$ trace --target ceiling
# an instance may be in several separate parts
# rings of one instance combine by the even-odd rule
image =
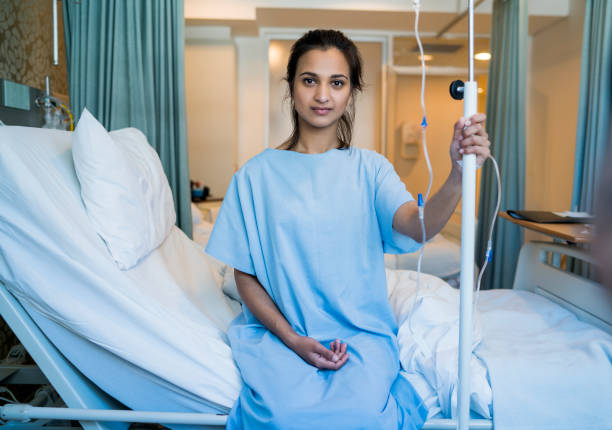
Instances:
[[[330,28],[409,32],[414,32],[415,13],[410,11],[377,11],[282,8],[255,8],[255,19],[221,19],[187,18],[185,23],[189,26],[207,25],[216,26],[230,26],[232,36],[258,35],[260,28],[276,27],[289,28]],[[419,21],[419,31],[423,33],[432,33],[436,34],[457,17],[457,13],[439,12],[422,12]],[[534,34],[564,18],[563,16],[546,16],[530,15],[529,20],[529,34]],[[491,33],[491,15],[487,13],[476,13],[474,25],[476,34],[485,36]],[[467,34],[467,18],[463,18],[447,30],[447,34]]]
[[[426,62],[428,66],[453,67],[465,68],[468,55],[467,39],[464,37],[451,39],[422,38],[422,42],[424,46],[424,53],[433,57]],[[414,37],[406,36],[397,36],[393,38],[393,64],[397,66],[420,66],[420,61],[417,42]],[[482,52],[489,52],[490,38],[476,38],[474,41],[474,49],[475,53]],[[474,65],[475,69],[488,67],[488,61],[480,61],[476,60]]]
[[[255,20],[241,20],[188,18],[185,23],[193,28],[206,26],[225,27],[229,36],[257,36],[262,29],[285,29],[330,28],[372,31],[390,34],[396,33],[393,38],[393,64],[399,66],[419,66],[420,62],[416,49],[417,45],[414,36],[415,13],[411,11],[378,11],[282,8],[265,8],[257,7],[255,11]],[[434,57],[427,62],[428,66],[453,67],[466,67],[466,60],[468,56],[467,39],[467,17],[463,17],[448,29],[442,37],[435,36],[460,16],[456,13],[442,12],[421,12],[419,19],[419,31],[426,46],[425,53]],[[489,51],[491,24],[491,15],[487,13],[476,13],[474,22],[475,34],[475,52]],[[529,20],[529,34],[533,35],[565,18],[564,16],[546,16],[530,15]],[[475,68],[488,68],[488,62],[475,61]],[[452,46],[457,49],[453,52],[441,52],[442,48]]]

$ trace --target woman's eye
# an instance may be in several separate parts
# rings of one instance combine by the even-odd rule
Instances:
[[[332,85],[338,87],[342,87],[344,84],[345,83],[341,80],[334,80],[336,81],[332,81]]]
[[[307,85],[311,85],[315,83],[314,79],[310,78],[304,78],[303,82]]]

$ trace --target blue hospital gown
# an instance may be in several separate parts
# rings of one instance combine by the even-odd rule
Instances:
[[[392,229],[392,219],[397,209],[412,198],[386,158],[373,151],[352,148],[347,150],[334,149],[321,154],[305,154],[292,151],[268,149],[251,159],[233,176],[206,249],[210,255],[243,272],[255,275],[297,334],[312,337],[327,347],[337,337],[348,344],[349,360],[338,371],[319,370],[305,362],[262,325],[246,307],[230,326],[228,334],[234,358],[243,378],[244,386],[228,418],[227,429],[303,429],[326,428],[351,429],[412,429],[422,427],[427,412],[418,394],[400,374],[397,326],[388,300],[383,252],[398,253],[415,251],[420,244]]]

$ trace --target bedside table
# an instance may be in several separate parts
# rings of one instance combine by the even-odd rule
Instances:
[[[218,213],[223,200],[222,198],[212,198],[200,202],[194,203],[202,213],[203,220],[209,222],[214,223],[215,220]]]

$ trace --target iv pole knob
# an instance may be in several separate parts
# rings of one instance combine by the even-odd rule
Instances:
[[[464,97],[464,93],[465,85],[463,81],[459,80],[455,80],[450,84],[450,88],[449,89],[451,97],[456,100],[462,100]]]

